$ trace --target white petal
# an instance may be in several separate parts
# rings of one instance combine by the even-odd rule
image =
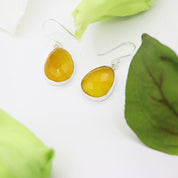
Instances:
[[[0,28],[6,31],[7,31],[12,34],[15,33],[16,29],[18,24],[25,12],[28,0],[0,0]]]

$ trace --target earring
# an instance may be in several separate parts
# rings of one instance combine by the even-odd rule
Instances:
[[[131,42],[127,42],[120,44],[114,48],[102,54],[98,54],[101,56],[105,55],[123,46],[127,45],[131,45],[133,49],[132,52],[126,55],[116,58],[112,60],[111,66],[101,66],[94,69],[87,73],[81,82],[81,87],[85,95],[89,96],[88,97],[97,101],[101,101],[104,100],[109,97],[112,93],[114,87],[115,81],[115,72],[118,68],[119,67],[120,59],[130,56],[135,50],[136,48],[135,44]]]
[[[52,40],[55,42],[54,45],[53,49],[48,56],[45,63],[44,68],[44,72],[46,77],[50,83],[55,84],[63,84],[69,81],[72,77],[74,73],[74,68],[75,68],[73,59],[69,52],[65,49],[64,49],[62,44],[59,42],[55,40]],[[73,34],[68,30],[61,24],[57,21],[54,19],[48,19],[43,25],[43,29],[44,31],[44,26],[46,23],[47,22],[52,21],[59,25],[61,27],[71,35],[71,36],[76,38],[74,34]]]

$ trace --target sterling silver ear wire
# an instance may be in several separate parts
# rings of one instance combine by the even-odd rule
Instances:
[[[127,54],[122,56],[117,57],[113,59],[112,58],[111,67],[115,70],[117,70],[119,66],[120,60],[120,59],[125,58],[131,56],[136,49],[136,45],[132,42],[124,42],[111,49],[103,53],[99,53],[98,56],[103,56],[108,54],[124,46],[129,45],[133,47],[133,48],[130,53]]]

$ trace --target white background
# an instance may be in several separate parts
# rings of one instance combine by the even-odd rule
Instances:
[[[178,0],[160,0],[147,12],[128,18],[117,18],[104,22],[90,25],[84,35],[81,43],[79,44],[66,33],[57,27],[55,38],[63,43],[64,47],[71,53],[76,63],[76,72],[74,78],[69,84],[61,86],[51,86],[45,79],[43,72],[43,68],[46,58],[51,50],[49,41],[44,35],[42,29],[42,24],[46,19],[53,18],[57,20],[74,32],[73,20],[71,14],[81,0],[29,0],[25,15],[17,29],[16,33],[13,37],[4,31],[0,31],[0,107],[2,108],[33,131],[47,145],[55,149],[56,154],[53,166],[52,178],[178,178],[178,157],[169,155],[151,149],[142,144],[127,125],[124,116],[125,89],[126,79],[131,57],[122,61],[117,72],[116,86],[112,96],[103,102],[95,102],[85,97],[82,93],[80,87],[80,83],[82,78],[89,70],[102,65],[109,65],[113,57],[117,57],[119,52],[116,52],[111,55],[100,57],[96,55],[100,52],[105,51],[124,41],[134,41],[138,48],[141,43],[141,34],[145,32],[155,37],[165,44],[171,47],[174,51],[178,52],[178,14],[177,10],[178,4]]]

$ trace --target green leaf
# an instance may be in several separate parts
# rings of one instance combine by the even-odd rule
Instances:
[[[155,39],[146,34],[143,34],[142,39],[142,44],[139,50],[138,50],[131,63],[128,75],[126,87],[126,94],[125,115],[127,123],[140,139],[143,143],[152,148],[163,152],[171,154],[178,155],[178,58],[175,52]]]
[[[0,177],[3,178],[49,178],[51,174],[52,163],[52,159],[54,155],[54,151],[48,148],[32,133],[25,127],[15,120],[10,116],[2,110],[0,110]]]
[[[73,16],[75,20],[75,24],[77,28],[75,34],[79,41],[80,40],[87,27],[90,23],[92,23],[109,19],[113,17],[120,17],[133,15],[138,13],[149,9],[151,5],[151,0],[82,0],[82,1],[74,11]]]

